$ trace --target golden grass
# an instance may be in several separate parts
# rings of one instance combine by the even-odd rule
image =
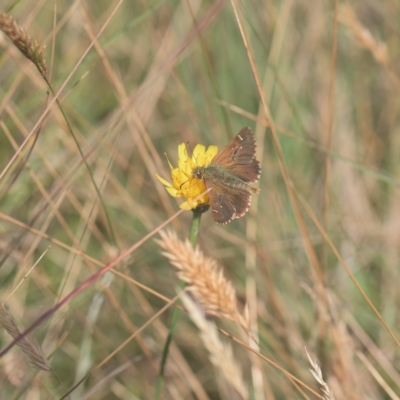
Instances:
[[[358,45],[370,51],[376,61],[388,67],[389,61],[389,56],[386,44],[374,38],[370,31],[362,25],[358,19],[356,14],[353,8],[349,4],[345,4],[340,7],[339,14],[339,18],[341,23],[348,27],[350,31],[353,35],[355,40]]]
[[[37,368],[42,370],[49,371],[51,370],[51,366],[44,353],[42,349],[36,339],[29,335],[27,335],[18,342],[17,344],[20,348],[28,357],[32,365]],[[7,332],[12,338],[17,339],[25,330],[17,323],[15,319],[12,315],[5,307],[3,303],[0,303],[0,326],[7,331]]]
[[[200,336],[205,346],[209,353],[210,361],[220,370],[224,377],[232,386],[242,399],[248,399],[248,392],[242,376],[241,367],[237,360],[234,359],[231,346],[227,343],[223,343],[220,338],[216,327],[213,323],[207,320],[200,309],[188,295],[184,294],[181,297],[183,304],[191,319],[200,331]]]
[[[156,242],[165,250],[162,254],[169,259],[172,265],[179,270],[178,275],[181,280],[187,283],[187,288],[196,298],[202,306],[206,313],[238,322],[245,321],[239,313],[237,309],[236,294],[232,284],[225,279],[221,268],[216,261],[204,255],[198,247],[193,248],[188,239],[184,241],[179,240],[175,232],[170,231],[166,232],[160,232],[161,239]]]
[[[44,48],[24,30],[25,29],[17,24],[13,17],[5,13],[0,13],[0,30],[4,32],[25,57],[32,61],[44,78],[47,74],[47,68],[44,53]]]
[[[332,391],[328,385],[324,380],[323,377],[322,372],[316,360],[312,360],[306,349],[306,353],[309,361],[312,367],[310,370],[312,374],[315,379],[321,386],[321,390],[323,393],[323,400],[335,400],[335,398]]]
[[[205,314],[196,307],[191,312],[197,328],[182,311],[172,341],[160,399],[230,399],[235,396],[259,399],[374,399],[395,398],[400,391],[398,308],[398,267],[400,263],[400,196],[399,73],[398,61],[400,9],[395,1],[338,3],[334,2],[212,1],[87,2],[9,1],[0,18],[0,298],[14,314],[1,307],[0,362],[0,398],[61,398],[70,390],[76,398],[152,398],[172,312],[179,278],[183,280]],[[225,227],[216,226],[208,212],[202,216],[196,249],[187,240],[192,213],[184,212],[172,220],[180,201],[169,196],[154,174],[170,179],[165,152],[175,166],[179,143],[224,146],[243,127],[249,125],[256,134],[258,159],[262,160],[261,195],[254,199],[249,214]],[[30,371],[27,361],[21,368],[17,347],[4,354],[12,336],[17,339],[33,323],[41,326],[42,346],[51,355],[51,369],[35,338],[35,330],[19,342],[33,365],[51,372],[47,374]],[[316,357],[311,375],[304,346]],[[51,242],[52,246],[27,277],[27,272]],[[160,247],[151,240],[164,223]],[[106,265],[111,268],[101,281],[95,279]],[[54,310],[46,321],[40,317],[48,310]],[[25,59],[33,62],[42,76]]]

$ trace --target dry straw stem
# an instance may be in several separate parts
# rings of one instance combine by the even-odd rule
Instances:
[[[372,35],[369,30],[364,27],[359,21],[353,9],[348,5],[342,5],[339,9],[339,19],[341,23],[349,28],[353,35],[356,41],[360,46],[365,48],[370,51],[377,62],[385,66],[389,66],[389,56],[387,50],[386,44],[378,41]]]
[[[248,326],[244,319],[237,310],[236,297],[235,291],[231,283],[226,280],[222,271],[215,260],[207,257],[200,251],[199,247],[193,248],[188,239],[184,242],[180,241],[175,233],[170,231],[166,232],[160,231],[161,240],[156,242],[166,251],[162,253],[170,260],[171,264],[179,270],[179,278],[188,284],[187,290],[192,293],[203,307],[206,313],[221,317],[227,318],[235,321],[246,330]]]
[[[0,28],[11,40],[24,56],[33,62],[39,71],[43,78],[46,78],[47,70],[44,54],[44,47],[40,46],[38,42],[30,36],[27,33],[24,28],[17,24],[13,17],[5,13],[0,13]]]
[[[45,355],[38,342],[32,337],[27,335],[18,341],[18,345],[22,350],[29,358],[33,366],[46,371],[50,371],[51,367]],[[0,326],[4,328],[15,340],[20,337],[24,330],[16,321],[12,315],[5,309],[4,303],[0,303]]]
[[[214,366],[219,369],[226,380],[236,391],[242,399],[248,399],[248,392],[242,376],[242,372],[240,366],[233,357],[232,349],[229,345],[222,342],[218,334],[216,326],[209,321],[207,321],[204,315],[194,302],[187,294],[183,294],[181,297],[182,302],[194,324],[200,329],[200,337],[210,355],[210,360]]]
[[[323,379],[322,373],[320,368],[316,360],[312,360],[307,350],[306,348],[305,350],[310,363],[313,368],[314,369],[309,369],[316,380],[321,386],[321,389],[323,393],[323,399],[326,400],[335,400],[335,398],[331,390],[327,384]]]
[[[364,354],[359,351],[355,352],[359,358],[367,369],[377,382],[383,389],[392,400],[400,400],[400,397],[395,393],[384,379],[381,374],[374,366]]]

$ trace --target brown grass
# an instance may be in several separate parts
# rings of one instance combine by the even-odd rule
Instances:
[[[376,61],[386,66],[390,65],[389,64],[389,56],[386,44],[378,40],[372,35],[370,31],[361,24],[353,8],[349,4],[345,4],[340,7],[339,12],[339,18],[341,23],[348,27],[350,31],[353,35],[358,45],[370,51]]]
[[[262,161],[261,192],[246,216],[223,228],[214,224],[209,212],[203,216],[199,232],[200,251],[185,245],[191,214],[185,211],[168,226],[181,240],[168,238],[168,254],[205,312],[231,321],[216,320],[229,341],[234,341],[235,365],[241,364],[244,383],[256,400],[323,398],[319,384],[309,372],[304,346],[317,358],[324,380],[338,400],[381,399],[399,392],[398,340],[400,217],[400,108],[398,100],[400,70],[398,63],[400,9],[396,1],[367,2],[356,0],[339,9],[337,25],[335,2],[283,1],[181,1],[99,2],[26,0],[9,2],[13,10],[1,15],[0,50],[0,299],[6,300],[50,241],[53,246],[7,304],[23,327],[71,293],[76,294],[43,326],[42,348],[55,354],[50,365],[77,398],[93,397],[129,398],[133,391],[139,398],[152,398],[171,313],[163,308],[175,294],[178,277],[153,241],[139,241],[166,221],[178,208],[180,200],[170,197],[154,174],[169,178],[169,167],[163,156],[165,151],[175,166],[178,143],[224,146],[246,124],[256,133],[258,158]],[[162,398],[191,399],[229,398],[225,384],[199,338],[199,332],[181,312],[167,364]],[[37,398],[60,397],[65,392],[52,374],[14,373],[12,382],[5,377],[21,369],[6,356],[23,353],[14,348],[0,361],[1,397]],[[47,88],[36,68],[46,74],[43,49],[28,33],[46,46],[46,56],[54,58],[51,81],[67,118],[63,118],[53,99],[47,104]],[[107,288],[98,280],[82,288],[81,284],[112,259],[118,271]],[[234,322],[241,318],[249,320],[258,346],[248,347],[250,333],[239,344]],[[118,261],[109,249],[121,254],[136,243],[135,251]],[[103,300],[94,314],[90,310],[99,294]],[[73,141],[66,128],[68,118],[78,142]],[[89,170],[100,190],[95,192]],[[40,125],[38,141],[31,146]],[[328,131],[332,141],[326,149]],[[332,54],[337,43],[336,63]],[[272,141],[270,126],[276,127]],[[324,191],[329,197],[324,208]]]
[[[243,378],[240,365],[237,360],[234,359],[231,346],[222,342],[215,325],[206,319],[200,309],[188,295],[182,294],[181,300],[191,319],[200,331],[200,335],[201,339],[209,353],[210,361],[220,370],[226,381],[230,383],[242,399],[248,399],[248,392],[245,384]]]
[[[323,393],[323,400],[335,400],[335,398],[332,391],[326,382],[324,381],[321,369],[318,364],[316,360],[312,360],[306,349],[306,353],[309,361],[312,367],[310,370],[313,376],[317,382],[321,385],[321,389]]]
[[[0,13],[0,29],[5,33],[24,56],[33,62],[42,76],[46,78],[47,72],[47,68],[44,53],[44,48],[24,30],[25,29],[17,24],[13,17],[5,13]]]
[[[179,278],[188,284],[187,290],[191,292],[203,307],[205,312],[212,315],[233,320],[244,326],[249,324],[244,324],[245,318],[237,311],[236,293],[231,283],[225,279],[221,268],[216,261],[204,255],[198,247],[194,248],[188,240],[183,241],[179,240],[175,232],[170,231],[164,232],[160,232],[161,240],[157,240],[158,244],[164,249],[163,255],[167,257],[173,266],[179,270],[178,274]]]
[[[51,366],[44,353],[42,349],[36,339],[29,335],[27,335],[17,343],[21,349],[28,357],[32,365],[37,368],[42,370],[49,371],[51,370]],[[0,326],[4,328],[12,337],[13,339],[17,339],[25,330],[17,323],[15,319],[12,315],[5,307],[3,303],[0,303]]]

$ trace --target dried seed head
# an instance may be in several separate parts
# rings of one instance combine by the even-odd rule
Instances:
[[[234,358],[231,346],[221,340],[216,327],[213,323],[207,320],[204,315],[194,302],[187,294],[183,294],[181,298],[184,305],[191,319],[200,331],[200,338],[209,352],[210,362],[219,369],[226,380],[235,389],[242,399],[248,399],[248,392],[242,376],[241,366]]]
[[[18,342],[17,344],[21,349],[29,358],[33,366],[43,370],[50,371],[51,367],[42,349],[36,339],[28,335],[27,335]],[[15,340],[20,337],[24,330],[16,321],[14,317],[6,310],[3,303],[0,303],[0,326],[4,328]]]
[[[180,241],[174,232],[160,232],[161,240],[157,241],[160,246],[166,251],[162,253],[170,260],[172,265],[179,269],[179,278],[188,284],[188,290],[193,294],[203,307],[207,313],[237,321],[241,319],[236,307],[236,296],[235,291],[231,283],[226,280],[221,269],[214,260],[205,256],[198,247],[194,248],[187,239],[185,242]]]
[[[27,33],[23,27],[19,26],[11,16],[5,13],[0,13],[0,30],[4,32],[21,52],[24,56],[33,62],[39,71],[41,75],[45,78],[47,74],[47,69],[44,54],[44,47],[40,46],[38,42],[30,36]]]

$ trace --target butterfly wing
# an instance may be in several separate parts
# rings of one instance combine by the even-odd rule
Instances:
[[[216,155],[212,161],[212,164],[222,165],[227,172],[237,177],[246,182],[256,183],[259,179],[261,172],[260,162],[255,158],[256,148],[256,141],[249,127],[245,127],[232,139],[230,143],[226,146]]]
[[[251,202],[251,195],[247,190],[230,187],[220,182],[214,184],[211,180],[205,179],[205,184],[208,190],[209,188],[213,189],[209,193],[209,198],[213,219],[219,224],[226,224],[232,221],[233,219],[242,217],[249,209]]]

